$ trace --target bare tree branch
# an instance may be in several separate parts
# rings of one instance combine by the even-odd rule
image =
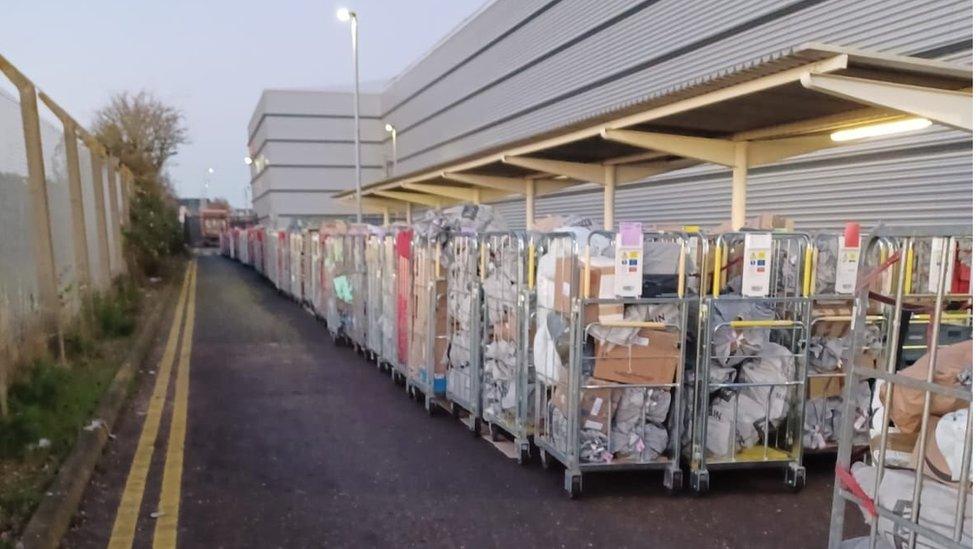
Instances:
[[[167,161],[177,153],[179,146],[188,142],[187,130],[182,112],[178,109],[165,104],[151,93],[143,91],[136,94],[122,92],[112,97],[108,105],[96,112],[93,126],[94,132],[106,147],[132,170],[137,179],[148,185],[156,184],[165,189],[163,169]]]

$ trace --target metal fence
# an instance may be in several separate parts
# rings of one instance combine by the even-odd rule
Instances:
[[[9,94],[0,89],[0,413],[6,413],[6,389],[14,377],[14,366],[44,351],[50,341],[67,326],[78,319],[83,303],[95,293],[109,288],[113,279],[127,271],[122,248],[122,228],[127,223],[133,177],[129,169],[108,154],[103,146],[17,68],[0,55],[0,78],[10,83],[15,93]]]

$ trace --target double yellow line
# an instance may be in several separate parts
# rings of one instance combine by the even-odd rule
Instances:
[[[195,318],[196,261],[192,261],[185,275],[163,355],[157,368],[157,376],[136,450],[125,484],[108,546],[113,549],[130,549],[134,543],[135,533],[155,446],[163,416],[174,363],[177,368],[172,413],[168,437],[159,504],[155,514],[156,522],[153,540],[153,548],[172,548],[176,546],[185,437],[186,435],[190,361]],[[180,336],[182,325],[182,341]]]

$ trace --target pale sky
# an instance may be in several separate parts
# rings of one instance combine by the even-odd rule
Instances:
[[[362,82],[383,80],[396,75],[430,49],[440,39],[483,5],[487,0],[264,0],[4,0],[0,36],[0,52],[87,127],[95,110],[114,92],[148,90],[184,111],[192,143],[184,146],[168,168],[180,196],[201,196],[207,167],[216,169],[210,187],[210,197],[225,196],[234,206],[242,206],[249,175],[244,162],[247,124],[263,88],[352,86],[352,67],[349,28],[335,19],[335,10],[344,4],[358,13],[360,21],[360,66]]]

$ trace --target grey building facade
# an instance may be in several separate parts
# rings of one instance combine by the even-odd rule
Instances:
[[[627,107],[648,96],[806,42],[820,42],[880,52],[909,55],[970,65],[972,57],[972,2],[960,0],[923,1],[821,0],[767,1],[593,0],[494,0],[403,73],[390,81],[376,99],[373,119],[364,120],[363,136],[375,121],[377,143],[364,146],[364,156],[382,164],[391,147],[382,126],[388,122],[398,129],[398,174],[406,174]],[[923,132],[808,155],[749,173],[748,214],[773,211],[795,217],[799,228],[829,228],[851,219],[867,223],[972,222],[972,138],[966,133],[934,127]],[[673,172],[618,190],[616,218],[655,223],[717,223],[728,218],[730,195],[728,168],[701,166]],[[536,213],[572,212],[602,218],[599,190],[582,188],[537,199]],[[355,182],[338,169],[309,184],[322,189],[348,189]],[[524,207],[519,199],[498,204],[512,226],[524,225]],[[384,178],[384,169],[371,169],[365,182]],[[298,115],[301,108],[281,104],[277,108]],[[319,157],[301,162],[323,163]],[[351,163],[351,149],[343,162]]]
[[[331,199],[336,192],[355,188],[353,100],[351,93],[314,90],[264,90],[248,126],[248,153],[250,158],[252,201],[260,223],[284,228],[296,221],[312,222],[318,219],[355,214],[354,205]],[[367,93],[361,95],[361,130],[362,176],[364,181],[376,180],[387,173],[383,123],[380,116],[380,95]]]

